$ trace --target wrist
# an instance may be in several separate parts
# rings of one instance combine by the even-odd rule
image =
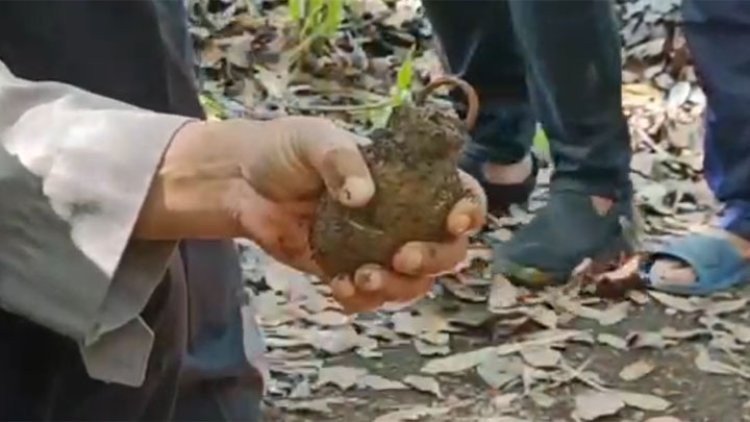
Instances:
[[[242,166],[232,148],[233,141],[216,133],[218,123],[197,121],[186,124],[175,133],[156,172],[134,231],[134,237],[150,239],[221,238],[242,236],[235,210],[240,208],[235,205],[241,202],[250,188],[243,176]]]

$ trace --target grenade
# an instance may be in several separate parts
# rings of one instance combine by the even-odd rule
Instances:
[[[414,103],[406,103],[394,109],[385,127],[372,134],[372,144],[360,147],[376,186],[374,197],[366,206],[357,208],[346,207],[327,195],[322,198],[310,238],[314,259],[327,275],[351,274],[364,264],[373,263],[389,268],[393,257],[400,247],[411,241],[442,241],[450,236],[446,228],[446,219],[453,206],[467,194],[460,180],[457,164],[461,148],[469,137],[469,131],[475,122],[478,110],[478,99],[472,87],[464,81],[453,77],[441,77],[428,85],[417,95]],[[448,112],[433,105],[424,104],[424,100],[435,88],[447,84],[459,87],[467,97],[468,109],[466,120],[462,121]]]

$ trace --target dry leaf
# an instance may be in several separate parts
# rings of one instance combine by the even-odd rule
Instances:
[[[289,394],[289,398],[299,399],[306,398],[311,396],[312,392],[311,386],[308,379],[304,378],[301,382],[297,383],[294,388]]]
[[[584,421],[592,421],[605,416],[611,416],[616,414],[626,406],[620,395],[614,392],[609,392],[589,391],[576,396],[575,402],[575,416]]]
[[[542,408],[547,409],[551,408],[557,401],[555,398],[543,392],[539,391],[534,391],[529,394],[529,396],[536,405]]]
[[[384,377],[377,375],[369,374],[360,378],[357,382],[357,386],[360,388],[370,388],[376,390],[394,390],[409,389],[406,385],[398,381],[391,380]]]
[[[458,298],[469,302],[478,303],[484,302],[488,300],[487,294],[482,294],[470,286],[469,286],[457,281],[451,277],[444,277],[440,279],[441,284],[451,293]]]
[[[691,313],[700,310],[700,307],[689,299],[672,295],[662,292],[650,290],[648,294],[663,305],[683,312]]]
[[[488,357],[496,353],[496,347],[486,347],[468,352],[455,354],[447,357],[434,359],[429,361],[422,367],[421,372],[429,374],[452,373],[461,372],[472,368],[478,365]]]
[[[290,290],[292,286],[300,284],[309,284],[310,280],[305,274],[281,263],[275,260],[271,260],[266,264],[264,278],[266,283],[273,291],[280,292],[286,292]]]
[[[718,320],[717,324],[727,330],[735,337],[738,342],[743,343],[750,343],[750,326],[738,323],[728,321],[724,320]]]
[[[634,332],[629,334],[626,340],[630,348],[647,348],[662,349],[677,344],[677,341],[665,339],[661,333],[655,332]]]
[[[672,87],[668,95],[666,102],[667,108],[677,109],[681,106],[687,101],[690,96],[692,90],[691,83],[684,81],[680,81]]]
[[[547,346],[533,346],[531,347],[522,349],[520,353],[525,362],[534,367],[539,368],[548,368],[557,366],[562,356],[560,352]]]
[[[378,417],[372,422],[400,422],[415,421],[428,416],[438,416],[446,414],[451,411],[451,407],[430,407],[423,405],[417,405],[404,409],[388,413]]]
[[[702,345],[696,345],[697,353],[694,362],[697,368],[703,372],[719,375],[738,375],[746,378],[750,378],[750,374],[741,369],[717,360],[714,360],[710,355],[707,348]]]
[[[711,340],[708,345],[709,348],[718,350],[729,351],[739,351],[737,352],[745,351],[745,346],[740,345],[733,336],[727,333],[719,332],[714,332]]]
[[[481,326],[490,319],[492,318],[492,314],[488,313],[485,308],[473,306],[461,306],[459,311],[448,313],[443,317],[451,324],[450,329],[452,331],[458,331],[456,325],[476,328]]]
[[[438,381],[433,378],[429,377],[414,375],[409,375],[402,380],[407,385],[408,385],[419,391],[432,394],[439,398],[444,398],[440,388]]]
[[[731,313],[746,309],[750,298],[740,298],[742,299],[730,300],[726,301],[712,302],[708,304],[703,308],[706,314],[714,316],[718,316],[722,314]]]
[[[496,353],[499,355],[506,355],[518,352],[519,351],[526,347],[549,345],[571,340],[587,332],[576,330],[564,330],[550,329],[535,333],[529,336],[527,340],[521,342],[504,344],[496,348]]]
[[[503,394],[492,398],[492,404],[495,409],[501,411],[511,406],[512,402],[519,397],[519,393],[510,393],[506,394]]]
[[[622,338],[612,334],[606,333],[601,333],[597,336],[597,340],[600,344],[604,344],[619,350],[627,350],[628,346],[626,340]]]
[[[328,406],[331,404],[337,404],[344,403],[352,399],[336,398],[323,398],[319,399],[302,401],[290,400],[278,400],[273,402],[273,406],[285,410],[293,412],[305,411],[306,412],[313,412],[323,414],[330,414],[333,410]]]
[[[609,326],[614,325],[620,322],[627,317],[628,310],[630,309],[630,303],[626,302],[621,302],[609,307],[604,311],[603,310],[602,315],[599,319],[599,323],[604,326]]]
[[[415,348],[420,355],[425,356],[444,356],[450,354],[451,350],[449,345],[447,344],[438,345],[429,343],[421,340],[422,339],[414,339],[413,343]]]
[[[552,310],[540,305],[532,308],[523,308],[519,309],[519,311],[541,325],[547,328],[552,329],[556,329],[558,324],[558,315]]]
[[[501,389],[521,377],[524,369],[523,363],[516,357],[504,357],[492,356],[480,363],[477,369],[477,374],[490,386],[495,389]]]
[[[317,380],[313,387],[315,390],[330,384],[335,385],[342,390],[346,390],[356,385],[360,378],[364,377],[368,371],[362,368],[358,368],[341,366],[333,366],[320,369]]]
[[[519,293],[518,288],[513,285],[508,279],[501,275],[496,275],[493,279],[491,284],[488,302],[488,308],[491,313],[494,310],[505,309],[513,306],[517,304]]]
[[[568,312],[583,318],[592,319],[598,321],[601,326],[608,326],[616,324],[622,321],[627,315],[628,310],[631,305],[627,302],[621,302],[609,307],[605,310],[601,310],[583,305],[566,297],[558,297],[554,302]]]
[[[276,360],[269,360],[270,368],[272,372],[282,373],[296,375],[312,376],[318,373],[323,364],[323,360],[293,360],[289,361],[285,360],[280,361]]]
[[[371,348],[364,348],[360,347],[355,350],[355,353],[360,356],[367,359],[379,359],[383,357],[383,353],[381,351]]]
[[[657,396],[649,394],[636,393],[623,391],[618,391],[617,393],[627,406],[634,407],[642,410],[653,411],[663,411],[670,407],[672,403],[667,400]]]
[[[326,352],[330,354],[338,354],[361,347],[367,348],[372,342],[376,341],[365,336],[361,336],[350,326],[343,326],[334,329],[326,330],[316,330],[308,332],[310,344],[315,348]]]
[[[304,319],[314,324],[322,326],[331,327],[340,326],[345,325],[351,322],[351,318],[339,312],[335,311],[324,311],[322,312],[305,316]]]
[[[652,362],[644,360],[640,360],[626,366],[620,371],[619,376],[622,379],[626,381],[634,381],[639,379],[647,375],[655,369],[655,366]]]
[[[272,71],[260,66],[255,66],[255,77],[265,90],[270,98],[278,100],[283,99],[286,93],[289,80],[289,76],[287,73],[276,70]]]
[[[415,315],[410,311],[403,311],[392,314],[391,321],[394,325],[394,330],[396,333],[414,336],[424,332],[441,332],[450,330],[450,323],[441,316],[434,313],[424,314],[420,313]]]
[[[417,339],[433,345],[448,345],[450,340],[450,334],[446,333],[431,331],[421,332],[417,337]]]
[[[649,298],[648,294],[640,290],[631,290],[626,293],[627,298],[635,303],[639,305],[644,305],[649,302]]]
[[[696,339],[702,336],[710,336],[711,334],[709,330],[701,329],[679,330],[672,327],[664,327],[660,332],[663,337],[667,339],[687,340],[691,340]]]

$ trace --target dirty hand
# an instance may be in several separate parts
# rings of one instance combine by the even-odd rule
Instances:
[[[214,238],[249,237],[276,259],[300,270],[324,276],[313,260],[308,238],[320,195],[325,191],[346,206],[363,206],[371,199],[375,188],[367,167],[357,147],[358,137],[325,119],[310,117],[287,117],[263,122],[240,119],[217,122],[201,122],[188,124],[176,134],[157,174],[136,227],[135,236],[154,239],[175,238]],[[472,195],[456,204],[446,223],[454,239],[445,243],[409,243],[394,256],[392,271],[376,266],[365,266],[349,277],[329,280],[334,296],[349,312],[372,310],[387,302],[405,302],[421,296],[429,290],[436,274],[450,270],[464,258],[468,244],[468,234],[483,226],[486,208],[483,194],[477,183],[467,175],[462,175]]]

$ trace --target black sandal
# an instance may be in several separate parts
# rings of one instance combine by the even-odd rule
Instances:
[[[607,214],[603,215],[598,214],[591,201],[590,194],[571,190],[552,190],[548,204],[540,210],[531,222],[516,233],[508,242],[495,244],[495,270],[504,274],[514,282],[529,287],[540,287],[567,282],[572,272],[584,259],[589,258],[596,263],[607,263],[623,254],[632,252],[635,235],[631,233],[632,227],[632,210],[630,200],[622,200],[614,204]]]

